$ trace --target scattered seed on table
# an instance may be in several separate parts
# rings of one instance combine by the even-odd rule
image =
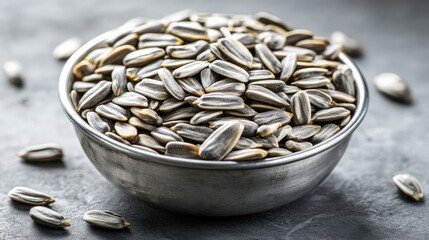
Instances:
[[[41,206],[38,206],[31,208],[29,214],[32,219],[37,223],[48,227],[57,228],[62,228],[71,226],[70,222],[66,219],[59,213],[49,208]]]

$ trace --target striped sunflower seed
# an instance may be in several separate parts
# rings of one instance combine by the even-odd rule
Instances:
[[[152,125],[159,126],[162,124],[163,120],[157,113],[157,112],[151,109],[147,108],[143,108],[131,107],[130,110],[132,114],[145,122]]]
[[[23,149],[18,152],[18,156],[23,160],[31,162],[42,162],[57,161],[62,159],[63,155],[63,151],[62,147],[57,144],[50,143],[48,144],[44,144],[31,146]]]
[[[190,121],[191,124],[196,125],[208,122],[222,115],[223,113],[223,111],[216,111],[208,110],[204,110],[200,112],[199,112],[192,117]]]
[[[286,43],[289,45],[294,45],[300,41],[313,38],[313,34],[311,31],[304,29],[295,29],[286,33]]]
[[[200,147],[199,152],[200,157],[207,160],[221,160],[225,158],[231,151],[239,140],[244,129],[244,125],[238,121],[232,121],[223,125],[212,133],[202,144]]]
[[[304,39],[306,40],[302,40],[296,43],[296,46],[299,47],[306,48],[312,50],[318,54],[322,54],[324,52],[327,45],[328,44],[324,41],[319,39]]]
[[[115,48],[101,59],[99,63],[99,66],[104,66],[110,64],[118,64],[122,63],[126,56],[131,53],[134,52],[135,52],[136,48],[134,46],[128,45],[125,45]]]
[[[163,48],[154,47],[152,48],[147,48],[134,51],[131,52],[124,56],[123,60],[123,64],[127,67],[137,67],[142,66],[157,59],[161,58],[166,54]]]
[[[249,86],[254,85],[260,86],[270,90],[274,92],[282,91],[282,90],[285,86],[285,82],[280,80],[259,80],[261,81],[256,81],[249,83]]]
[[[354,77],[352,71],[349,67],[345,65],[341,65],[338,69],[338,70],[333,73],[333,84],[335,85],[336,89],[352,96],[355,96],[355,90]]]
[[[131,45],[136,47],[138,42],[138,35],[134,33],[131,33],[116,41],[113,45],[114,48],[125,45]]]
[[[264,12],[259,12],[255,14],[255,19],[260,22],[269,25],[274,25],[279,27],[287,31],[289,31],[293,29],[285,23],[278,17],[268,13]]]
[[[162,143],[166,144],[169,142],[176,141],[183,142],[183,140],[180,136],[170,129],[166,127],[162,126],[161,126],[152,131],[151,132],[152,137],[154,138],[158,141]]]
[[[86,118],[88,122],[88,124],[96,130],[102,133],[105,133],[111,131],[112,129],[110,121],[102,117],[97,113],[93,111],[91,111],[86,114]]]
[[[162,102],[163,103],[159,106],[158,110],[162,112],[170,112],[181,107],[185,105],[187,103],[184,101],[178,100],[174,98],[169,98]]]
[[[200,96],[204,95],[205,93],[205,92],[199,81],[192,77],[188,77],[186,78],[178,79],[177,81],[181,88],[186,92],[193,95]]]
[[[222,38],[217,41],[219,48],[223,53],[226,56],[234,62],[239,65],[244,66],[248,68],[252,68],[253,57],[249,50],[240,42],[231,38]]]
[[[257,112],[249,106],[245,104],[245,107],[243,109],[235,110],[224,111],[225,115],[235,116],[236,117],[251,117],[255,116],[258,112]]]
[[[210,128],[202,126],[196,126],[189,124],[183,123],[179,123],[174,126],[170,128],[172,130],[182,137],[188,139],[201,143],[205,141],[213,132],[214,131]]]
[[[259,126],[264,125],[266,125],[278,122],[282,123],[282,125],[287,124],[292,120],[293,114],[290,113],[282,110],[272,110],[260,113],[259,113],[254,116],[253,121],[259,125]]]
[[[244,150],[244,149],[261,148],[263,145],[260,143],[258,143],[251,139],[243,137],[241,137],[235,146],[234,149]]]
[[[269,49],[276,50],[278,50],[285,46],[286,41],[286,37],[282,34],[281,34],[274,32],[263,32],[259,34],[259,38],[263,44],[264,43]]]
[[[293,74],[296,68],[298,59],[298,55],[295,53],[289,53],[291,54],[286,55],[281,62],[281,68],[280,79],[286,82],[289,80],[289,79]]]
[[[104,76],[102,74],[94,73],[89,75],[88,75],[84,77],[81,79],[83,82],[87,82],[96,83],[104,79]]]
[[[164,68],[158,70],[158,75],[161,79],[163,83],[165,88],[170,94],[172,96],[178,100],[183,100],[186,94],[174,78],[170,71]]]
[[[189,41],[200,40],[204,40],[208,41],[209,39],[208,34],[206,29],[199,24],[195,22],[172,22],[168,27],[166,31],[168,33],[172,34],[181,38]]]
[[[332,107],[334,108],[327,109],[323,109],[316,112],[313,116],[312,121],[317,122],[327,122],[344,119],[350,115],[350,111],[344,108],[340,107]]]
[[[135,144],[143,146],[154,150],[158,152],[164,153],[165,151],[165,147],[159,142],[156,139],[149,135],[145,134],[139,134],[135,140],[134,138],[133,144]]]
[[[267,70],[252,70],[248,72],[249,74],[249,80],[250,82],[264,80],[271,80],[275,78],[275,76],[271,71]]]
[[[226,161],[248,161],[261,159],[265,158],[268,154],[269,153],[265,150],[261,149],[245,149],[241,150],[238,150],[232,151],[223,159]]]
[[[118,214],[110,211],[104,210],[92,210],[84,213],[83,218],[84,221],[93,226],[106,229],[118,230],[121,229],[128,228],[131,224],[121,216]]]
[[[197,61],[204,61],[211,62],[215,60],[216,60],[216,56],[214,55],[210,49],[208,49],[199,54],[196,58]]]
[[[248,81],[249,75],[245,70],[234,64],[221,60],[215,60],[214,62],[210,63],[209,68],[214,72],[219,73],[217,74],[245,83],[249,82]]]
[[[138,26],[133,29],[133,33],[140,35],[147,33],[163,33],[165,30],[165,26],[162,20],[152,20]]]
[[[37,223],[48,227],[57,228],[62,228],[71,226],[70,222],[63,217],[62,215],[55,211],[49,208],[41,206],[37,206],[32,208],[31,208],[29,212],[30,217]]]
[[[162,62],[161,66],[167,68],[172,69],[176,69],[183,66],[193,62],[196,60],[192,59],[166,59]]]
[[[110,138],[116,141],[124,144],[129,146],[131,145],[130,142],[124,139],[118,135],[112,132],[106,132],[105,135]]]
[[[214,129],[218,129],[219,128],[225,124],[230,122],[239,121],[244,127],[242,134],[243,137],[248,137],[255,136],[257,132],[258,126],[256,123],[246,119],[237,118],[233,117],[224,117],[226,118],[221,118],[217,120],[210,122],[209,127]]]
[[[201,84],[202,85],[204,89],[206,89],[210,86],[215,82],[216,82],[216,78],[213,71],[209,68],[205,68],[207,69],[203,69],[200,74]]]
[[[157,75],[158,71],[162,66],[160,65],[164,62],[163,61],[162,59],[158,59],[153,62],[149,63],[146,65],[140,68],[127,68],[127,77],[132,80],[132,81],[137,82],[141,81],[143,79],[153,77]]]
[[[216,58],[223,61],[227,61],[228,60],[226,56],[222,53],[219,47],[218,43],[211,43],[209,47],[211,51]]]
[[[294,123],[297,125],[305,125],[309,123],[311,119],[311,109],[310,100],[307,93],[304,91],[300,91],[298,92],[292,96],[291,101],[291,111],[292,109]]]
[[[290,105],[289,103],[280,97],[270,90],[261,86],[255,85],[249,85],[245,93],[247,97],[247,98],[266,103],[273,105],[282,107],[286,107]]]
[[[331,137],[341,130],[340,129],[336,124],[326,124],[321,128],[319,132],[314,135],[311,139],[311,141],[313,144],[317,144]]]
[[[374,83],[377,89],[386,96],[396,101],[408,104],[412,102],[412,96],[411,91],[408,85],[399,75],[392,73],[382,73],[374,78]]]
[[[321,126],[315,125],[303,125],[301,126],[297,126],[292,128],[292,129],[287,136],[288,139],[298,141],[302,141],[310,138],[317,134],[321,129]]]
[[[285,144],[286,149],[292,152],[297,152],[305,150],[312,147],[313,146],[312,143],[308,142],[301,142],[290,140],[288,140]]]
[[[311,90],[307,90],[305,91],[307,94],[312,105],[319,108],[324,109],[330,108],[333,103],[332,98],[327,94],[318,90],[312,89]]]
[[[276,131],[282,126],[282,123],[276,122],[278,123],[275,123],[267,125],[263,125],[259,127],[258,127],[257,131],[257,135],[264,138],[268,136],[273,134]]]
[[[79,101],[77,109],[78,111],[79,112],[83,110],[91,108],[97,105],[98,104],[112,93],[112,83],[107,81],[101,81],[98,83],[93,87],[85,93]]]
[[[264,65],[272,72],[276,74],[280,73],[282,69],[281,67],[281,63],[271,51],[265,44],[256,44],[255,49],[257,55],[261,60]]]
[[[127,140],[131,140],[135,138],[136,137],[138,133],[137,128],[127,123],[120,122],[116,122],[114,126],[115,132],[121,137]]]
[[[160,81],[152,79],[143,79],[143,80],[136,84],[134,88],[134,91],[143,95],[146,97],[157,100],[166,100],[170,95],[167,91],[162,81]]]
[[[353,103],[356,101],[355,97],[352,96],[343,92],[334,90],[324,89],[318,89],[318,90],[328,94],[335,102],[340,103]]]
[[[146,34],[142,34],[139,38],[138,48],[142,49],[155,47],[164,48],[168,46],[174,46],[183,44],[183,40],[170,34],[150,33],[144,33]]]
[[[266,138],[252,137],[253,138],[249,138],[257,143],[262,145],[262,148],[270,149],[271,148],[278,148],[279,146],[277,138],[274,136],[270,136]]]
[[[328,74],[329,72],[329,70],[324,68],[304,68],[295,71],[292,76],[294,79],[295,80],[317,76],[323,76]]]
[[[194,102],[198,107],[202,109],[213,110],[233,110],[242,109],[245,107],[243,99],[241,97],[232,95],[227,95],[220,93],[207,93],[209,94],[205,94],[199,98]]]
[[[277,139],[280,142],[281,141],[291,132],[292,128],[290,125],[286,125],[286,126],[281,127],[276,130],[273,134]]]
[[[417,178],[411,175],[407,174],[398,174],[393,177],[393,180],[396,186],[405,194],[412,198],[416,201],[419,201],[423,198],[424,194],[422,187],[420,183]]]
[[[121,65],[113,64],[108,64],[110,65],[106,65],[96,68],[94,71],[94,73],[98,74],[102,74],[104,76],[111,75],[111,74],[113,70],[116,66],[120,66]],[[87,76],[88,76],[92,74],[87,74]]]
[[[112,72],[112,90],[115,95],[115,96],[119,96],[123,94],[123,93],[127,91],[126,87],[127,83],[126,68],[122,66],[116,66]]]
[[[144,146],[132,144],[131,146],[134,148],[148,152],[154,153],[155,154],[159,154],[158,152],[150,148]]]
[[[148,107],[148,99],[144,96],[140,94],[133,92],[126,92],[121,95],[112,99],[112,102],[120,106],[125,107]]]
[[[180,120],[189,119],[193,117],[196,114],[202,110],[192,106],[189,107],[181,108],[179,108],[168,113],[163,116],[163,120],[167,122],[168,121]]]
[[[206,92],[209,93],[217,92],[219,93],[233,95],[239,96],[243,95],[246,89],[246,85],[243,83],[235,81],[237,80],[230,79],[226,78],[228,79],[221,80],[214,83],[206,89]]]
[[[190,58],[194,56],[198,53],[198,49],[194,46],[186,45],[181,45],[177,46],[168,46],[166,49],[166,54],[173,58],[184,58],[182,59]]]
[[[294,153],[286,149],[282,148],[270,148],[272,149],[268,149],[268,156],[271,157],[275,157],[286,156],[291,154]]]
[[[76,37],[75,37],[68,39],[61,43],[56,47],[54,48],[53,53],[52,52],[54,58],[58,60],[65,60],[72,56],[82,45],[83,44],[81,39]]]
[[[325,87],[326,85],[330,83],[330,80],[327,78],[323,76],[312,76],[314,77],[310,77],[298,80],[291,83],[292,86],[296,86],[302,89],[312,89]]]
[[[348,115],[348,116],[344,118],[341,120],[340,120],[339,124],[338,124],[340,128],[342,128],[346,126],[351,120],[351,115]]]
[[[78,92],[79,93],[84,93],[88,91],[90,89],[95,86],[95,83],[79,81],[77,81],[73,83],[72,89]]]
[[[180,67],[174,70],[172,75],[176,78],[180,78],[189,77],[193,76],[201,72],[201,70],[209,66],[210,63],[205,61],[195,61]]]
[[[95,111],[100,115],[106,118],[116,121],[127,121],[129,116],[129,114],[128,110],[121,107],[113,103],[110,102],[106,104],[98,105],[95,109]]]
[[[41,192],[25,187],[14,187],[8,194],[9,198],[14,201],[23,203],[31,205],[40,206],[47,205],[56,201],[55,200],[49,195],[45,193]]]
[[[198,152],[199,151],[199,147],[191,143],[179,142],[178,142],[173,141],[168,143],[167,142],[165,155],[169,156],[186,158],[193,159],[198,159],[200,158]]]
[[[128,121],[129,124],[139,129],[147,131],[152,131],[156,129],[156,127],[155,126],[145,122],[140,119],[136,117],[132,116]]]

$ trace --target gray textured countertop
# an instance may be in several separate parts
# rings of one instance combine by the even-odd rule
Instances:
[[[406,172],[417,176],[429,192],[429,150],[428,146],[429,88],[428,73],[429,3],[421,1],[343,1],[339,0],[319,1],[257,1],[251,0],[229,1],[193,1],[189,4],[182,1],[50,1],[0,1],[0,63],[12,59],[20,60],[25,67],[26,85],[23,89],[16,89],[0,77],[0,239],[233,239],[427,239],[429,235],[429,210],[425,202],[415,203],[400,194],[390,179],[394,174]],[[293,26],[310,29],[321,35],[328,35],[335,30],[343,30],[361,40],[367,48],[367,56],[356,61],[369,81],[379,72],[392,71],[404,76],[412,86],[415,99],[414,105],[408,106],[393,103],[379,95],[372,86],[370,108],[366,120],[355,134],[344,158],[325,182],[296,202],[271,211],[255,215],[231,218],[200,218],[185,216],[151,208],[119,191],[99,174],[86,158],[75,136],[72,126],[61,111],[57,95],[57,81],[63,64],[52,59],[51,52],[56,45],[68,37],[79,36],[87,40],[135,16],[158,17],[185,8],[191,8],[196,10],[235,13],[252,13],[262,10],[281,16]],[[49,192],[59,200],[52,206],[71,220],[73,226],[65,230],[52,230],[35,224],[28,216],[29,207],[8,201],[7,192],[18,184]],[[16,157],[16,152],[25,146],[53,141],[65,147],[65,158],[63,162],[43,165],[25,164]],[[128,231],[114,232],[94,229],[81,220],[82,213],[90,209],[109,209],[123,214],[134,226]]]

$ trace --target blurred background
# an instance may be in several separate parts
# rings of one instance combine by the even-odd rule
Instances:
[[[0,1],[0,65],[9,60],[21,61],[24,69],[25,83],[24,88],[15,88],[0,74],[0,239],[100,239],[104,238],[149,239],[383,239],[424,239],[428,236],[429,210],[425,201],[416,203],[400,194],[391,180],[396,173],[408,173],[418,177],[424,188],[429,189],[428,133],[429,101],[428,59],[429,17],[429,1],[343,1],[339,0],[311,1],[227,0],[205,1],[163,1],[159,0],[111,1],[28,1]],[[151,208],[121,192],[103,178],[87,160],[75,136],[73,127],[62,112],[57,95],[57,83],[63,63],[52,58],[52,51],[58,44],[71,37],[79,37],[86,41],[135,17],[158,18],[170,13],[187,8],[199,11],[245,14],[265,11],[278,16],[294,27],[312,30],[316,35],[329,36],[334,31],[339,30],[362,42],[365,48],[365,55],[355,61],[370,84],[370,109],[364,122],[355,134],[343,159],[324,183],[292,204],[265,213],[235,218],[198,218],[180,215]],[[14,187],[20,185],[42,190],[50,193],[58,199],[54,206],[72,221],[72,227],[66,230],[52,230],[34,224],[28,216],[28,208],[8,201],[7,192]],[[371,83],[374,76],[383,72],[393,72],[402,76],[412,87],[414,101],[412,105],[397,104],[379,94]],[[22,147],[53,141],[65,147],[64,161],[41,166],[24,163],[15,155]],[[134,225],[130,231],[108,232],[89,227],[81,219],[82,214],[89,209],[109,209],[120,213]]]

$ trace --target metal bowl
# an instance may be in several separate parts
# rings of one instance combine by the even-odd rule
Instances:
[[[340,60],[351,68],[356,79],[357,101],[357,108],[349,124],[332,138],[305,151],[283,157],[272,158],[260,161],[244,162],[191,160],[155,154],[127,146],[109,138],[90,127],[75,110],[69,96],[73,78],[72,67],[90,51],[101,44],[108,34],[108,32],[91,40],[76,52],[66,63],[61,73],[59,85],[59,93],[62,106],[67,116],[74,125],[76,133],[85,152],[92,163],[105,178],[118,187],[129,194],[138,198],[149,205],[188,214],[208,216],[233,216],[249,214],[260,212],[284,205],[297,199],[317,186],[329,175],[342,157],[353,133],[364,119],[368,106],[368,90],[364,79],[358,69],[344,53],[339,56]]]

